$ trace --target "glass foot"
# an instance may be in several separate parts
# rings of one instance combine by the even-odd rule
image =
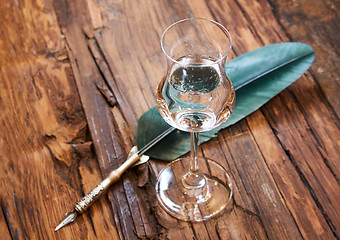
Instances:
[[[219,164],[213,160],[199,157],[197,159],[200,171],[199,175],[202,176],[202,181],[206,184],[199,184],[196,186],[189,186],[185,183],[185,179],[188,173],[190,162],[189,158],[176,160],[167,165],[159,174],[156,186],[156,192],[159,203],[169,214],[178,219],[185,221],[192,221],[197,222],[206,220],[222,213],[230,207],[232,206],[232,185],[229,176],[224,168]]]

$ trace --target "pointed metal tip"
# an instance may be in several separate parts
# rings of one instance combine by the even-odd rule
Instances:
[[[77,216],[77,212],[75,210],[67,213],[66,213],[64,217],[60,223],[55,229],[54,231],[57,231],[67,225],[71,223],[75,220]]]
[[[63,225],[62,227],[60,223],[55,229],[54,231],[57,231],[63,227]]]

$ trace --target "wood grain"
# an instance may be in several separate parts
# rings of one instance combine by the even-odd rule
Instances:
[[[105,222],[110,222],[111,214],[108,210],[96,215],[102,217],[92,225],[90,221],[81,218],[76,224],[83,229],[76,235],[69,229],[63,232],[54,233],[54,228],[66,210],[70,210],[73,201],[81,197],[88,188],[83,189],[84,180],[93,175],[85,171],[79,171],[79,167],[92,163],[91,171],[98,170],[98,164],[94,159],[86,121],[80,101],[67,53],[65,43],[60,31],[51,3],[47,2],[35,3],[28,1],[17,2],[13,1],[1,5],[1,27],[3,37],[1,43],[1,82],[1,132],[1,205],[10,235],[14,239],[46,239],[61,238],[65,239],[96,238],[96,226],[103,226]],[[109,226],[110,237],[114,233],[115,229]],[[97,181],[102,178],[96,171]]]
[[[336,9],[340,7],[337,1],[309,1],[243,0],[223,1],[219,0],[151,1],[44,0],[36,1],[10,1],[0,5],[0,153],[0,184],[1,198],[0,231],[5,239],[339,239],[340,219],[339,208],[339,158],[340,154],[339,89],[339,34],[336,28],[339,18]],[[204,17],[217,20],[230,30],[234,44],[229,59],[267,44],[289,41],[299,41],[311,44],[316,52],[316,59],[310,71],[256,112],[233,126],[220,132],[216,138],[202,145],[200,155],[216,160],[228,170],[234,183],[234,206],[216,219],[200,223],[181,222],[169,216],[157,203],[154,188],[157,174],[167,163],[153,159],[149,163],[127,171],[119,182],[110,188],[108,194],[70,225],[57,232],[53,231],[65,212],[71,210],[74,203],[101,181],[109,172],[123,162],[134,142],[138,118],[155,103],[155,90],[166,69],[166,61],[159,44],[163,30],[174,21],[189,17]]]
[[[340,62],[340,33],[333,30],[337,29],[340,23],[338,12],[340,5],[340,1],[311,1],[301,0],[296,2],[287,0],[281,1],[270,0],[275,14],[286,32],[288,37],[293,41],[300,41],[311,45],[314,49],[317,57],[314,64],[311,68],[311,72],[315,77],[329,103],[339,119],[340,113],[340,100],[339,96],[340,86],[340,72],[338,65]]]

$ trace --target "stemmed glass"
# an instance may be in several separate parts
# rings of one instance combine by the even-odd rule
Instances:
[[[211,130],[226,121],[232,113],[235,103],[235,93],[233,87],[224,70],[227,56],[231,48],[231,37],[227,29],[217,22],[208,19],[198,18],[182,19],[169,26],[163,34],[161,41],[162,49],[168,60],[168,68],[167,73],[160,83],[157,90],[157,106],[160,113],[167,123],[180,130],[190,132],[191,136],[191,157],[173,161],[164,168],[159,174],[156,185],[156,194],[161,206],[171,215],[181,220],[188,221],[202,221],[217,215],[225,210],[231,204],[232,189],[229,177],[225,169],[215,161],[197,156],[198,148],[199,133]]]

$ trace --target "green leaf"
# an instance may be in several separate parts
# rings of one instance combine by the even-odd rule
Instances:
[[[265,46],[242,55],[230,61],[226,68],[226,72],[233,84],[236,91],[236,104],[233,112],[230,118],[222,125],[208,132],[200,133],[200,143],[205,142],[216,136],[218,131],[232,125],[256,110],[300,77],[311,65],[314,60],[314,50],[308,45],[300,43],[279,43]],[[173,160],[190,151],[190,133],[176,130],[151,149],[146,154],[151,157],[163,160]],[[155,106],[141,116],[138,122],[136,141],[138,149],[142,148],[146,144],[165,130],[170,127],[162,118]]]

